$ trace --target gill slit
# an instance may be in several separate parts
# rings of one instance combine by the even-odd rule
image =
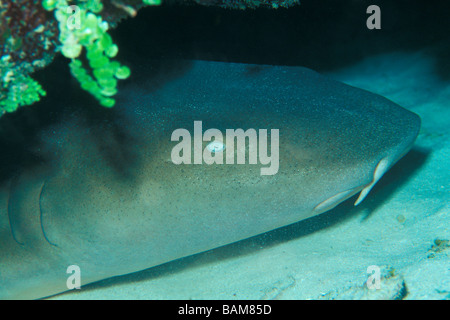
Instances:
[[[53,246],[58,247],[57,245],[49,241],[49,239],[48,239],[43,226],[43,218],[42,207],[41,203],[43,191],[46,184],[46,181],[44,181],[42,185],[40,190],[38,203],[39,207],[39,215],[41,230],[43,235],[45,239],[49,244]]]
[[[7,211],[8,219],[12,236],[16,243],[23,246],[25,244],[20,242],[19,242],[15,235],[14,229],[11,216],[11,212],[10,203],[11,203],[10,199],[12,191],[13,181],[16,177],[14,177],[10,179],[9,189],[7,201]]]

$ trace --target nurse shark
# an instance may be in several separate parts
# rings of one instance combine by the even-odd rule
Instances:
[[[68,267],[75,265],[81,270],[81,285],[141,270],[257,235],[328,211],[343,201],[359,193],[356,204],[360,203],[383,174],[412,147],[420,127],[420,119],[417,115],[378,95],[334,81],[303,67],[272,66],[200,61],[189,61],[177,73],[155,68],[149,81],[128,84],[120,91],[114,111],[117,116],[97,123],[72,115],[40,132],[36,152],[44,161],[32,167],[27,167],[0,184],[0,299],[37,299],[68,291]],[[263,175],[261,169],[269,167],[260,161],[249,161],[252,151],[249,143],[240,149],[249,160],[232,163],[184,163],[173,161],[173,152],[180,140],[171,138],[176,129],[183,129],[193,135],[197,121],[202,123],[203,131],[212,127],[223,134],[222,140],[202,139],[197,150],[209,150],[211,154],[232,149],[238,154],[238,144],[227,138],[227,129],[266,131],[266,154],[278,152],[276,173]],[[106,128],[114,126],[120,134],[102,134],[99,128]],[[276,138],[270,133],[278,129]]]

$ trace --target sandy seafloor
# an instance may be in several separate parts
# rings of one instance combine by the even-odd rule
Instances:
[[[353,206],[355,197],[322,215],[236,243],[132,274],[105,280],[52,298],[57,299],[400,299],[450,299],[450,250],[444,240],[450,239],[449,223],[450,219],[449,201],[450,173],[450,76],[441,77],[432,58],[424,52],[400,52],[371,57],[352,66],[330,72],[329,76],[351,85],[378,93],[421,116],[422,128],[415,145],[411,151],[381,179],[365,200],[357,207]],[[380,266],[382,288],[370,291],[365,284],[368,276],[367,268],[373,265]]]

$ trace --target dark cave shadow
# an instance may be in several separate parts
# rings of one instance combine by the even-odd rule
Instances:
[[[368,30],[366,26],[366,9],[372,2],[368,0],[357,1],[311,0],[303,0],[300,5],[289,8],[245,10],[231,10],[208,6],[193,5],[189,6],[177,6],[167,5],[156,8],[143,8],[136,18],[125,21],[113,32],[121,51],[120,60],[129,63],[137,69],[145,66],[145,58],[161,58],[192,59],[259,64],[303,66],[321,72],[325,72],[344,68],[372,56],[395,52],[415,52],[428,48],[435,48],[424,52],[435,62],[435,72],[443,81],[450,81],[450,20],[447,15],[450,10],[450,2],[436,1],[378,0],[377,4],[382,10],[382,28],[378,30]]]
[[[120,84],[119,93],[116,97],[116,106],[112,108],[106,108],[102,106],[88,93],[80,88],[79,84],[71,75],[68,68],[68,60],[62,57],[57,57],[46,69],[34,74],[34,78],[38,80],[47,92],[47,96],[31,106],[19,108],[16,112],[3,115],[0,119],[0,187],[22,172],[45,166],[53,161],[51,153],[47,158],[38,151],[43,147],[40,137],[50,128],[62,126],[76,126],[76,131],[84,130],[89,137],[89,142],[94,144],[108,166],[114,169],[118,176],[124,178],[130,177],[131,168],[137,166],[139,158],[130,146],[136,144],[136,137],[131,136],[127,127],[126,114],[133,112],[127,98],[127,86],[140,86],[148,92],[156,90],[189,70],[191,61],[169,59],[147,60],[145,66],[141,67],[127,80]],[[70,121],[76,119],[76,122]]]
[[[366,213],[361,219],[361,223],[365,223],[376,210],[381,205],[394,196],[397,189],[408,182],[421,167],[426,163],[431,151],[414,146],[411,151],[395,164],[377,184],[366,199],[357,208],[353,205],[357,195],[349,199],[330,211],[314,217],[283,227],[246,239],[204,252],[182,258],[140,271],[103,280],[83,286],[83,291],[110,287],[127,283],[145,281],[174,274],[192,268],[247,255],[290,241],[299,239],[313,233],[322,231],[337,224],[343,223],[352,217]]]

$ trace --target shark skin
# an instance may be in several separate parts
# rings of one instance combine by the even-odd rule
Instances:
[[[75,264],[81,271],[81,285],[145,269],[176,259],[228,244],[306,219],[329,210],[350,197],[361,193],[356,203],[360,203],[383,174],[412,147],[420,128],[420,119],[417,115],[378,95],[334,81],[306,68],[199,61],[185,61],[179,70],[153,69],[148,80],[137,83],[130,81],[117,96],[117,103],[112,111],[115,115],[103,121],[93,121],[74,114],[40,131],[36,151],[44,161],[28,167],[0,184],[0,299],[37,299],[67,291],[68,267]],[[194,135],[194,121],[201,121],[203,131],[213,127],[226,135],[227,129],[277,129],[279,133],[278,151],[279,165],[276,174],[262,175],[260,169],[268,166],[261,163],[225,164],[174,164],[170,154],[178,142],[170,139],[176,129],[184,128]],[[274,142],[267,137],[269,151]],[[201,141],[203,151],[209,141]],[[74,99],[73,104],[83,103]]]

